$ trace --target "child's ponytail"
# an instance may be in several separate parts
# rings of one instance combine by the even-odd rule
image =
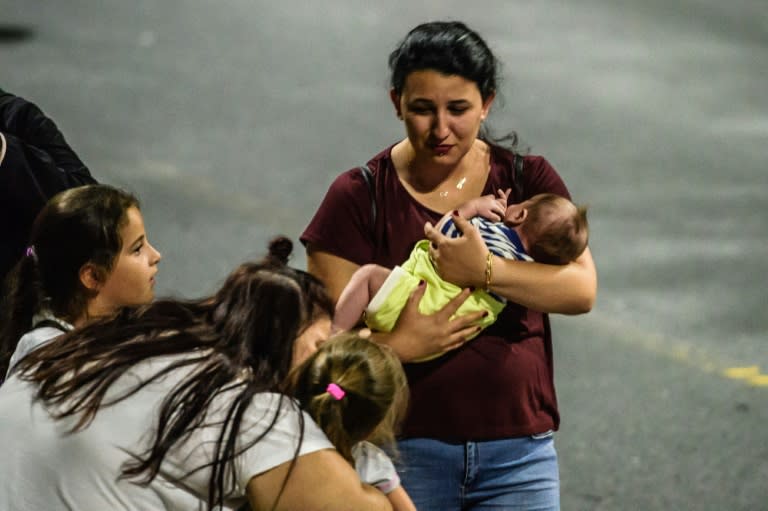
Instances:
[[[407,404],[407,382],[400,363],[395,354],[388,348],[354,334],[343,334],[328,341],[293,373],[291,379],[294,396],[325,433],[341,455],[352,462],[352,448],[356,443],[367,439],[381,446],[394,443],[394,430]]]
[[[358,440],[354,434],[354,430],[348,430],[345,426],[345,417],[356,414],[351,410],[355,407],[350,406],[351,394],[341,389],[341,397],[336,397],[327,390],[311,397],[305,409],[314,419],[340,454],[351,463],[352,459],[351,451],[353,446]],[[340,389],[340,385],[330,383]]]
[[[2,300],[0,307],[0,383],[4,380],[11,357],[21,336],[32,328],[33,316],[40,307],[42,298],[41,284],[34,247],[29,247],[26,254],[6,277],[3,288]]]

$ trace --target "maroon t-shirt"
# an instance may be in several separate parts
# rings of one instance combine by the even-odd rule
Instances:
[[[404,365],[411,391],[411,403],[402,433],[402,437],[426,437],[449,441],[486,440],[523,436],[559,428],[559,417],[553,379],[552,341],[547,315],[508,302],[496,322],[462,347],[431,361]],[[400,183],[390,157],[391,147],[378,154],[368,163],[373,173],[377,216],[373,226],[369,188],[358,168],[347,171],[336,178],[311,222],[300,238],[304,244],[358,264],[376,263],[390,268],[405,261],[416,241],[424,238],[423,225],[428,221],[435,224],[443,214],[430,210],[415,200]],[[567,188],[553,167],[543,157],[527,155],[524,159],[523,200],[539,193],[550,192],[570,198]],[[498,189],[513,188],[512,154],[503,148],[492,147],[490,173],[482,194],[495,194]]]

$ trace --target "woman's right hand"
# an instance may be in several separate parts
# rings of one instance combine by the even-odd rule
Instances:
[[[375,333],[374,338],[378,341],[391,347],[403,362],[407,362],[456,349],[465,343],[468,337],[481,329],[476,323],[483,317],[483,312],[468,313],[450,319],[471,293],[471,289],[464,289],[441,309],[433,314],[422,314],[419,310],[419,304],[426,289],[426,283],[421,283],[411,294],[399,317],[394,329],[389,334]]]

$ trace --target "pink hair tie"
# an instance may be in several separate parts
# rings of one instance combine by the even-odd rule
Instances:
[[[26,249],[25,253],[26,257],[30,257],[36,261],[37,261],[37,256],[34,245],[29,245]]]
[[[327,392],[333,396],[336,401],[340,400],[344,397],[346,393],[341,387],[334,383],[329,383],[326,389]]]

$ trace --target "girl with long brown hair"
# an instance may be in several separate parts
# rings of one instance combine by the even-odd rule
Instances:
[[[49,340],[99,317],[111,315],[122,306],[137,306],[150,302],[154,297],[154,285],[161,254],[149,243],[137,197],[127,192],[102,183],[69,189],[56,195],[45,205],[33,224],[25,254],[7,277],[0,306],[0,381],[23,356]]]
[[[114,317],[93,322],[45,344],[20,361],[18,369],[0,389],[0,435],[8,440],[0,470],[0,509],[27,511],[42,509],[185,509],[236,509],[249,502],[253,509],[352,509],[391,510],[386,497],[374,487],[363,485],[352,467],[334,448],[314,422],[285,393],[285,383],[292,366],[302,360],[294,355],[313,351],[329,335],[332,305],[323,285],[308,273],[285,266],[293,244],[284,237],[272,241],[269,256],[259,263],[245,263],[236,269],[213,296],[193,301],[159,300],[147,305],[123,309]]]

